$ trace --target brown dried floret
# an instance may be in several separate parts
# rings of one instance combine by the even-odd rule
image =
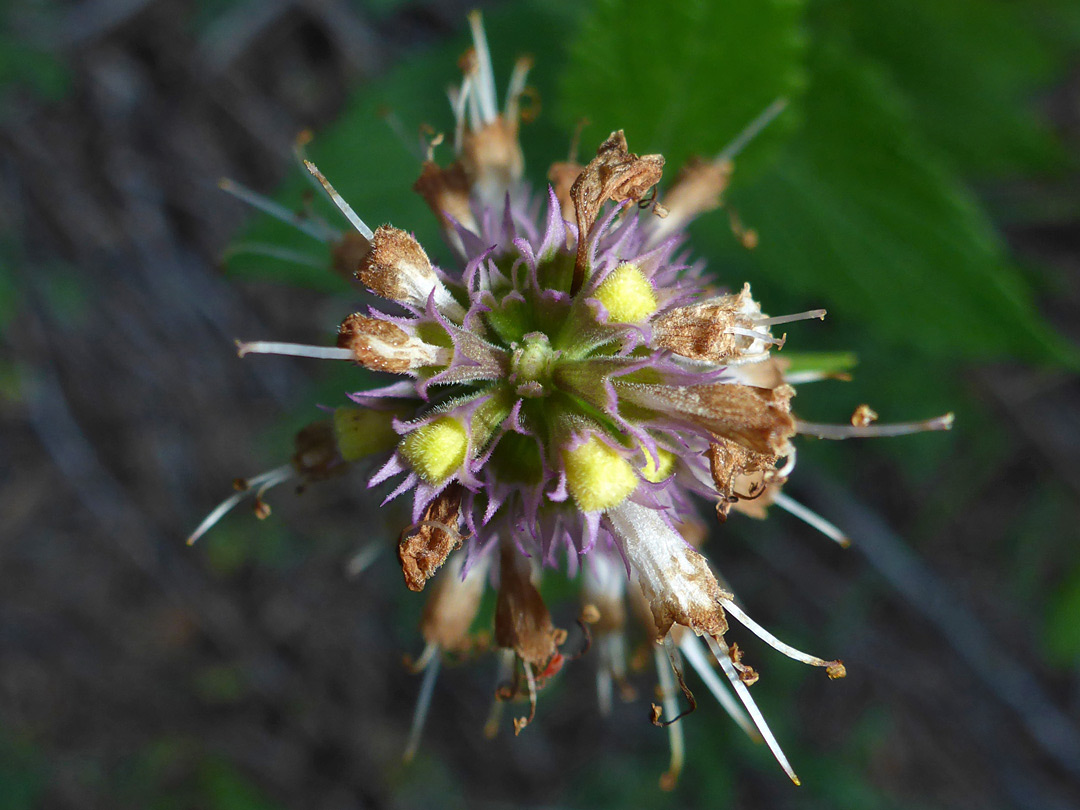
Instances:
[[[574,201],[571,197],[571,190],[574,183],[581,174],[585,167],[576,161],[554,162],[549,169],[547,177],[560,204],[562,216],[566,220],[573,221],[575,217]]]
[[[398,554],[407,587],[414,591],[422,590],[427,580],[431,578],[451,553],[461,545],[462,538],[457,530],[462,492],[460,485],[453,484],[448,487],[429,504],[420,523],[402,533],[399,543]]]
[[[347,467],[338,450],[333,424],[331,420],[321,420],[305,427],[298,432],[294,441],[294,453],[291,461],[293,467],[304,482],[326,480],[342,473]],[[265,512],[269,515],[269,506]]]
[[[497,596],[495,618],[495,640],[500,647],[512,649],[521,660],[542,671],[557,653],[557,639],[563,636],[552,624],[550,614],[540,594],[531,581],[528,570],[528,561],[521,557],[512,546],[504,546],[500,551],[500,581]]]
[[[450,228],[450,218],[467,228],[476,230],[476,224],[469,201],[470,195],[470,183],[464,167],[460,162],[455,162],[444,168],[429,160],[424,162],[420,176],[414,184],[413,189],[423,197],[444,228]]]
[[[755,327],[754,318],[761,316],[760,308],[752,299],[748,283],[740,293],[716,298],[709,301],[673,309],[658,317],[652,324],[654,345],[684,357],[717,363],[742,356],[754,346],[755,338],[734,330],[755,331],[769,338],[767,330]]]
[[[717,436],[733,441],[756,453],[780,456],[789,454],[789,438],[795,434],[795,422],[790,413],[790,400],[795,392],[791,386],[785,385],[770,389],[732,383],[719,383],[691,386],[674,386],[616,382],[616,387],[622,397],[640,406],[658,411],[668,417],[678,419],[704,428]]]
[[[774,454],[754,452],[733,441],[717,436],[709,450],[710,471],[720,496],[717,506],[717,514],[723,521],[733,506],[756,505],[760,499],[767,499],[769,488],[778,478],[775,467],[779,457]],[[755,514],[754,508],[743,508],[739,510]],[[765,504],[761,504],[756,508],[763,513]]]
[[[455,557],[434,580],[428,589],[429,595],[421,616],[420,629],[426,643],[437,645],[442,651],[455,652],[473,648],[479,642],[469,637],[469,631],[479,611],[486,583],[486,563],[482,560],[466,576],[462,577],[463,563]]]
[[[504,190],[520,179],[524,171],[524,158],[518,139],[518,123],[498,115],[494,120],[475,131],[467,128],[464,132],[461,143],[461,163],[468,178],[477,189],[482,197],[489,197],[500,190]]]
[[[664,200],[675,229],[681,227],[699,215],[720,207],[721,203],[720,196],[728,185],[733,167],[730,161],[707,161],[697,157],[691,157],[680,170],[672,187],[665,193]]]
[[[429,287],[435,284],[437,279],[427,254],[416,239],[404,231],[388,225],[382,225],[374,233],[369,251],[362,260],[357,270],[357,278],[377,295],[390,300],[401,302],[414,302],[417,286],[424,283]]]
[[[370,241],[355,229],[344,232],[341,239],[332,246],[331,251],[332,266],[335,272],[349,280],[356,278],[361,263],[370,250]]]
[[[402,327],[390,322],[356,313],[346,317],[339,328],[337,347],[352,351],[356,362],[371,370],[402,373],[421,366],[435,364],[440,358],[440,350],[408,334]]]
[[[664,163],[663,155],[640,156],[629,152],[623,130],[615,132],[598,148],[596,157],[587,165],[572,185],[570,195],[574,205],[579,235],[573,282],[571,289],[572,294],[581,288],[587,274],[588,248],[588,235],[598,216],[601,206],[606,202],[638,201],[661,179]]]

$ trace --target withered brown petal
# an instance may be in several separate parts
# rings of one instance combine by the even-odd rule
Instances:
[[[414,591],[420,591],[445,561],[452,551],[460,547],[462,539],[456,528],[459,517],[462,490],[459,484],[452,484],[436,497],[426,509],[423,519],[417,526],[405,531],[399,541],[398,554],[407,587]]]
[[[720,515],[725,518],[730,507],[745,500],[752,502],[764,493],[775,477],[775,466],[779,457],[774,454],[758,453],[724,437],[716,437],[708,452],[711,474],[720,496],[717,508]]]
[[[470,191],[470,183],[464,167],[460,162],[455,162],[444,168],[429,160],[423,164],[420,176],[413,185],[413,190],[422,196],[444,228],[449,226],[449,216],[466,227],[474,227],[475,223],[469,203]]]
[[[571,195],[572,186],[584,169],[583,165],[574,161],[554,162],[549,169],[547,177],[559,202],[562,213],[564,219],[574,219],[574,205]]]
[[[661,178],[664,164],[664,157],[660,154],[640,156],[629,152],[623,130],[615,132],[598,148],[596,157],[586,166],[571,186],[570,195],[574,205],[579,237],[571,294],[576,293],[584,282],[587,270],[588,246],[588,235],[594,225],[602,205],[607,201],[619,202],[640,200]]]
[[[512,649],[524,661],[542,670],[557,652],[556,638],[557,633],[542,597],[529,578],[526,565],[522,566],[515,549],[505,546],[500,553],[500,582],[496,601],[495,628],[496,643],[501,647]]]
[[[754,452],[769,455],[785,455],[788,451],[788,441],[795,433],[795,423],[790,413],[790,400],[795,390],[787,384],[771,389],[732,383],[719,383],[691,386],[676,386],[616,383],[616,387],[625,398],[636,404],[704,428],[714,434],[733,441]]]

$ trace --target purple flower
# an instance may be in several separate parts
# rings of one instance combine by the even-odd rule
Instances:
[[[524,160],[517,136],[529,62],[519,60],[500,108],[480,16],[472,14],[474,49],[466,56],[464,81],[452,93],[454,162],[443,168],[428,158],[414,187],[428,201],[458,262],[437,268],[414,236],[391,225],[370,229],[310,161],[306,167],[355,228],[344,236],[320,221],[298,219],[232,183],[228,190],[332,243],[336,259],[386,306],[347,316],[334,348],[263,342],[240,343],[240,353],[272,353],[345,360],[398,378],[383,388],[349,394],[354,403],[301,433],[292,463],[250,480],[211,514],[190,538],[192,543],[253,488],[261,514],[265,489],[290,478],[316,480],[343,472],[350,462],[377,460],[369,485],[390,484],[387,500],[412,497],[412,523],[400,534],[398,553],[407,587],[430,592],[422,623],[425,677],[408,752],[417,745],[441,655],[465,648],[485,587],[497,588],[494,635],[506,681],[497,698],[528,697],[530,713],[513,721],[519,733],[535,714],[537,693],[561,668],[566,631],[556,628],[537,587],[545,568],[563,565],[582,582],[583,616],[598,643],[600,706],[610,707],[613,683],[624,684],[627,618],[637,614],[652,640],[663,697],[653,721],[671,729],[672,762],[662,784],[673,785],[683,757],[676,683],[694,708],[681,668],[688,661],[723,706],[748,732],[765,740],[791,779],[797,779],[747,689],[758,677],[726,637],[730,616],[783,653],[843,678],[843,664],[800,653],[777,639],[747,616],[697,548],[706,534],[697,513],[699,501],[712,502],[722,521],[732,508],[762,518],[768,505],[778,505],[844,543],[839,530],[781,492],[795,466],[795,438],[801,433],[833,439],[949,428],[952,415],[924,422],[876,427],[874,413],[862,405],[849,426],[800,422],[791,412],[792,383],[828,377],[826,371],[787,375],[788,364],[773,355],[787,339],[772,332],[781,323],[825,316],[824,310],[768,318],[746,284],[737,294],[713,291],[685,245],[685,225],[719,205],[737,147],[688,166],[658,202],[664,157],[631,153],[622,132],[611,133],[588,164],[563,163],[552,166],[547,194],[533,194],[523,179]],[[750,126],[738,146],[784,107],[777,103]]]

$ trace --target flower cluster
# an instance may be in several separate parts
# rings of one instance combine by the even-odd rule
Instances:
[[[436,267],[413,235],[387,224],[371,230],[310,161],[304,165],[354,227],[343,235],[316,218],[292,214],[230,182],[225,188],[332,244],[335,262],[390,306],[345,317],[335,347],[261,342],[240,343],[240,354],[271,353],[343,360],[398,378],[384,387],[348,395],[353,403],[300,433],[292,463],[246,482],[195,530],[193,542],[250,491],[259,513],[266,488],[297,476],[305,483],[339,473],[351,462],[376,459],[370,486],[394,482],[386,501],[410,495],[413,520],[398,539],[398,555],[407,588],[430,592],[420,628],[428,647],[418,663],[425,675],[409,752],[415,749],[441,657],[467,648],[485,587],[497,589],[493,634],[504,679],[495,704],[521,696],[529,701],[528,714],[513,719],[519,733],[535,714],[537,693],[562,667],[567,632],[555,626],[538,588],[545,569],[562,565],[581,582],[582,619],[597,647],[600,706],[610,706],[613,684],[625,686],[628,616],[637,615],[653,642],[663,703],[653,709],[653,722],[671,729],[672,763],[663,784],[673,784],[683,758],[676,687],[695,705],[681,672],[685,660],[742,728],[764,740],[793,781],[797,779],[748,691],[758,676],[727,636],[729,616],[783,653],[843,678],[843,663],[803,654],[780,641],[750,618],[698,549],[706,533],[694,501],[712,502],[721,521],[734,509],[761,518],[770,504],[787,510],[843,543],[841,532],[782,492],[795,466],[796,435],[842,438],[948,428],[951,418],[880,427],[864,405],[847,426],[800,422],[792,413],[793,383],[826,378],[827,371],[788,374],[774,329],[785,322],[824,317],[824,310],[769,318],[746,286],[736,292],[718,291],[684,248],[686,224],[718,206],[738,147],[783,108],[775,104],[717,159],[689,164],[658,202],[664,157],[631,153],[622,131],[613,133],[585,166],[571,161],[551,166],[546,194],[533,194],[526,182],[518,132],[529,61],[519,59],[500,107],[480,16],[472,14],[473,48],[463,61],[464,79],[452,92],[454,162],[440,167],[429,150],[414,188],[430,206],[459,262],[455,267]]]

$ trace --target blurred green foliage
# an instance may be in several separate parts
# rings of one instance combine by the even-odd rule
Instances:
[[[45,792],[49,768],[45,754],[26,740],[9,738],[5,729],[0,728],[0,807],[4,810],[28,810],[40,806],[41,799]]]
[[[65,96],[71,85],[71,71],[59,55],[55,40],[62,8],[55,0],[9,0],[0,5],[0,115],[4,115],[5,96],[11,93],[29,93],[51,101],[57,101]]]
[[[942,356],[1002,357],[1076,363],[1078,355],[1040,321],[1020,274],[1009,263],[989,221],[949,161],[955,152],[965,157],[963,167],[997,171],[1058,167],[1065,154],[1030,108],[1029,96],[1051,61],[1034,32],[1004,38],[1001,31],[1019,27],[1022,10],[988,1],[985,15],[949,3],[829,2],[810,3],[804,17],[802,4],[788,0],[679,4],[677,12],[640,0],[624,3],[601,0],[583,27],[564,77],[566,121],[591,114],[604,131],[623,126],[639,151],[664,151],[674,165],[693,153],[714,154],[777,95],[789,96],[801,126],[774,127],[772,135],[788,142],[779,154],[764,138],[747,149],[748,163],[773,148],[762,175],[737,171],[729,202],[762,238],[749,263],[747,278],[765,278],[767,287],[784,286],[884,340]],[[707,255],[722,257],[739,249],[714,218],[696,230],[695,245]],[[974,58],[981,47],[994,54],[995,71],[984,71]],[[960,37],[949,36],[958,19],[975,18]],[[979,143],[969,151],[954,142],[968,131]],[[965,62],[965,70],[945,72],[952,60]],[[948,120],[933,114],[940,107],[950,108]],[[886,47],[895,38],[903,38],[903,46]]]

